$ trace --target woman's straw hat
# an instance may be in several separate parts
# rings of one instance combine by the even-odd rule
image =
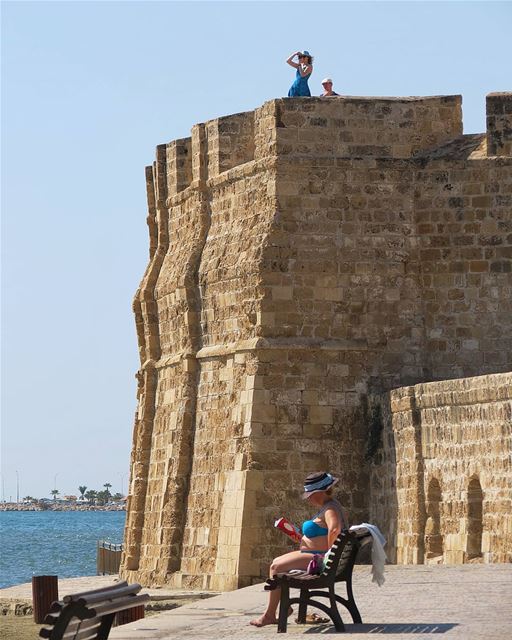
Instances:
[[[304,492],[301,498],[306,499],[314,493],[327,490],[338,482],[339,479],[326,472],[316,472],[307,476],[304,483]]]

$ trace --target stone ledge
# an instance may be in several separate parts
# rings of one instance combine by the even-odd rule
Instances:
[[[328,102],[333,103],[341,99],[345,102],[352,102],[357,104],[362,103],[373,103],[377,101],[404,103],[419,103],[431,101],[440,100],[444,103],[456,103],[462,100],[462,94],[453,94],[449,95],[413,96],[364,96],[342,95],[330,97]],[[284,97],[265,102],[264,105],[272,103],[281,103],[285,104],[289,101],[295,101],[299,103],[304,98],[292,98]],[[327,100],[319,96],[308,97],[307,104],[313,103],[322,103]]]
[[[438,408],[444,406],[456,406],[512,400],[512,372],[494,374],[426,383],[396,389],[390,392],[390,400],[393,413],[411,410],[415,404],[412,399],[415,395],[418,399],[417,409]]]
[[[368,351],[367,341],[330,340],[326,341],[320,339],[310,338],[263,338],[259,337],[226,344],[203,347],[195,353],[191,351],[185,351],[162,358],[156,362],[150,361],[144,362],[143,369],[154,367],[158,369],[169,366],[173,366],[187,359],[202,359],[220,357],[242,352],[252,352],[260,350],[303,350],[338,351]]]

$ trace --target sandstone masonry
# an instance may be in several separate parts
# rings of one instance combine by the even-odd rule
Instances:
[[[400,563],[442,562],[452,564],[474,561],[495,562],[512,562],[512,373],[492,375],[429,383],[396,389],[381,398],[387,416],[382,421],[382,445],[372,462],[370,507],[371,521],[381,522],[388,542],[387,551],[391,560]]]
[[[284,514],[298,521],[306,512],[297,495],[306,472],[326,468],[340,476],[341,497],[356,522],[371,516],[391,538],[391,555],[401,562],[422,562],[424,557],[460,561],[483,556],[487,562],[505,558],[510,532],[510,445],[500,412],[490,411],[474,426],[469,410],[461,427],[450,411],[453,404],[461,413],[467,398],[457,386],[437,395],[422,382],[505,372],[510,366],[512,347],[512,156],[512,93],[487,96],[488,133],[462,135],[461,97],[286,99],[272,100],[253,112],[237,114],[194,126],[190,137],[157,147],[156,163],[146,169],[151,258],[134,301],[141,363],[122,574],[145,584],[224,590],[246,585],[266,574],[270,558],[283,552],[283,539],[271,527],[275,517]],[[453,434],[475,445],[452,449],[434,438],[434,408],[447,438]],[[487,407],[499,379],[489,376],[479,402]],[[494,454],[501,456],[500,471],[494,475],[482,471]],[[469,456],[458,486],[455,482],[460,456]],[[472,534],[478,519],[485,524],[479,539]]]

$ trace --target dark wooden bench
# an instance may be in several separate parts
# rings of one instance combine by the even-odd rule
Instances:
[[[127,610],[142,606],[151,599],[148,594],[137,595],[141,588],[139,584],[129,584],[125,582],[121,582],[113,586],[65,596],[62,601],[57,601],[53,603],[49,613],[44,620],[45,627],[40,630],[39,637],[51,640],[107,640],[116,615]]]
[[[370,534],[361,535],[357,536],[345,529],[337,538],[331,548],[323,572],[318,575],[307,575],[281,574],[268,580],[265,589],[270,590],[280,587],[281,591],[278,624],[278,632],[286,633],[289,608],[291,604],[299,604],[298,623],[305,623],[307,607],[311,606],[319,609],[329,616],[338,632],[345,631],[344,625],[337,604],[342,604],[350,613],[354,623],[362,623],[361,617],[354,598],[352,587],[352,572],[359,551],[362,545],[370,542],[371,538]],[[347,598],[343,598],[335,593],[335,584],[340,582],[346,583]],[[290,598],[290,588],[300,589],[300,597]],[[318,597],[328,599],[329,604],[313,599]]]

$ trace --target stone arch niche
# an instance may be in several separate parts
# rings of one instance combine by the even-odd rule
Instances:
[[[470,560],[482,557],[482,543],[483,521],[483,494],[479,478],[475,477],[470,480],[468,487],[468,493],[467,500],[468,504],[467,519],[467,532],[466,555],[466,560]]]
[[[436,478],[432,478],[428,486],[426,505],[425,546],[425,558],[427,562],[431,559],[438,558],[443,556],[443,537],[441,531],[441,507],[442,495],[440,483]]]

